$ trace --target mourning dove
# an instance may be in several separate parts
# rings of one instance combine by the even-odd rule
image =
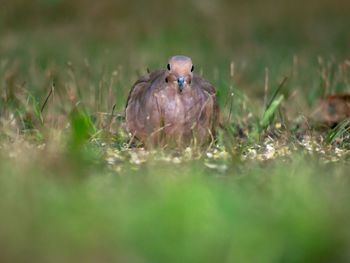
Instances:
[[[215,88],[207,81],[198,75],[193,73],[194,67],[190,58],[185,56],[172,56],[169,61],[166,69],[158,70],[140,78],[133,86],[128,96],[125,113],[126,119],[126,127],[128,131],[133,137],[146,144],[149,143],[153,145],[165,144],[188,145],[192,142],[202,145],[212,140],[215,133],[214,130],[217,122],[218,108]]]

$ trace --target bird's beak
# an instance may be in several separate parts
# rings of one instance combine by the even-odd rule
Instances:
[[[181,93],[185,85],[185,78],[183,77],[178,77],[177,80],[178,86]]]

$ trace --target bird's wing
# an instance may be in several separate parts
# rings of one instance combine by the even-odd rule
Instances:
[[[212,97],[214,104],[214,106],[215,114],[218,110],[218,108],[216,96],[216,90],[214,86],[211,83],[200,76],[194,74],[193,79],[192,87],[195,87],[205,92],[206,93],[211,97]]]
[[[128,95],[128,96],[125,108],[126,109],[128,105],[131,98],[137,96],[135,97],[139,96],[136,94],[141,94],[146,91],[145,90],[149,88],[156,79],[163,74],[165,70],[158,70],[143,76],[136,81],[132,87]]]
[[[211,126],[213,135],[215,136],[215,128],[219,125],[220,121],[220,111],[216,96],[216,90],[214,86],[208,81],[201,77],[201,76],[194,74],[193,79],[193,86],[198,88],[204,91],[210,96],[213,101],[213,108],[209,110],[212,112],[212,124]]]
[[[211,83],[200,76],[195,74],[194,73],[193,80],[193,85],[195,85],[199,87],[207,92],[211,95],[215,95],[216,93],[216,91],[214,87]]]
[[[138,80],[134,84],[129,93],[125,109],[126,123],[127,130],[136,138],[142,141],[148,140],[150,135],[154,132],[154,130],[159,128],[161,119],[159,115],[160,113],[158,105],[157,96],[154,96],[158,89],[163,88],[161,80],[165,70],[159,70],[142,77]],[[163,80],[164,84],[166,82]]]

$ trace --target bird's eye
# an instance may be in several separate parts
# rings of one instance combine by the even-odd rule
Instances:
[[[192,64],[191,71],[192,73],[194,69],[194,66]]]
[[[167,69],[170,70],[170,64],[167,64]]]

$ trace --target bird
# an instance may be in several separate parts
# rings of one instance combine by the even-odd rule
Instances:
[[[204,145],[215,140],[215,131],[218,121],[219,108],[217,103],[216,90],[212,84],[194,72],[194,66],[191,58],[181,55],[177,55],[170,58],[165,69],[157,70],[139,78],[134,84],[129,92],[126,104],[125,111],[126,128],[132,139],[139,141],[145,145],[188,146],[192,143],[196,145]]]

